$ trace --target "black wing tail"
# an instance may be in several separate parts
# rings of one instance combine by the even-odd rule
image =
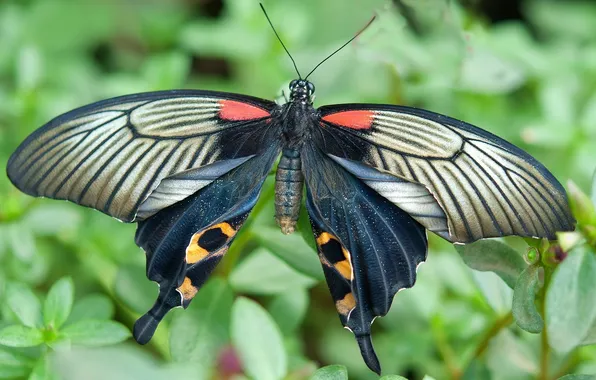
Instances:
[[[147,343],[153,335],[160,321],[170,309],[180,306],[187,307],[192,299],[214,269],[225,253],[256,202],[264,180],[269,172],[278,153],[278,149],[273,147],[265,154],[254,157],[230,171],[193,195],[163,210],[139,223],[135,239],[136,243],[145,250],[147,258],[147,275],[149,279],[159,283],[160,291],[157,301],[152,308],[135,323],[133,334],[135,339],[142,344]]]
[[[327,282],[342,324],[354,333],[366,364],[375,372],[380,373],[380,366],[370,339],[371,324],[376,317],[385,315],[389,311],[394,295],[400,290],[414,285],[417,266],[426,258],[427,242],[424,228],[410,216],[373,190],[322,153],[314,150],[306,150],[303,155],[307,192],[307,208]]]

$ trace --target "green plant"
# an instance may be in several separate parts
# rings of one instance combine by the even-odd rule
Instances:
[[[43,305],[29,287],[23,284],[12,282],[6,283],[3,295],[3,302],[7,307],[5,325],[0,331],[0,345],[13,348],[13,351],[4,350],[0,351],[5,358],[0,364],[0,374],[4,377],[17,377],[31,372],[30,378],[40,379],[53,377],[48,362],[48,354],[50,350],[57,350],[72,345],[94,347],[120,343],[130,336],[128,329],[121,324],[111,320],[113,308],[109,299],[102,295],[88,296],[77,301],[73,307],[74,287],[71,278],[61,278],[49,289]]]

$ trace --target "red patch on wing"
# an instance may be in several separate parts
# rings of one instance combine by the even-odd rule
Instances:
[[[220,108],[219,113],[219,117],[224,120],[237,121],[257,119],[268,117],[270,116],[270,113],[263,109],[243,102],[228,100],[220,100],[219,102]]]
[[[366,110],[356,110],[352,111],[344,111],[331,114],[323,117],[322,120],[338,125],[349,128],[354,129],[370,129],[373,122],[374,112]]]

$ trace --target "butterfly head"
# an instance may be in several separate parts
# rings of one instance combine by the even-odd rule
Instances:
[[[291,81],[289,86],[290,92],[290,101],[297,101],[312,104],[314,99],[314,95],[315,89],[314,85],[310,82],[306,80],[302,79],[296,79]]]

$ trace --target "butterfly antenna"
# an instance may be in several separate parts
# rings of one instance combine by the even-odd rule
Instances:
[[[375,14],[370,20],[358,33],[345,43],[320,62],[320,63],[315,66],[305,78],[306,81],[310,75],[320,66],[338,52],[348,45],[363,33],[372,23],[376,18]]]
[[[299,79],[303,79],[302,78],[299,72],[296,64],[293,58],[284,44],[273,25],[262,3],[259,3],[260,6],[268,22],[273,30],[274,33],[278,39],[284,49],[291,60],[298,75]]]

